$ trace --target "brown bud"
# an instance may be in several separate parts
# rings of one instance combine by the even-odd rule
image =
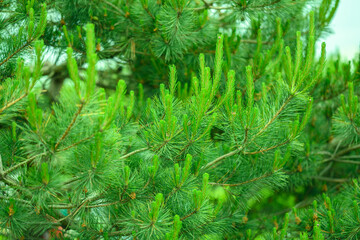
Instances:
[[[246,216],[245,215],[242,219],[242,220],[245,225],[248,221],[248,217]]]
[[[301,165],[300,163],[297,167],[297,171],[300,172],[304,171],[303,170]]]
[[[40,207],[39,209],[36,205],[35,208],[36,209],[34,209],[37,215],[41,214],[40,213]]]
[[[279,227],[279,226],[276,220],[274,220],[274,225],[276,229],[277,231]]]
[[[9,216],[10,218],[13,214],[14,216],[14,212],[15,213],[13,204],[10,204],[9,209]]]
[[[136,193],[134,192],[133,191],[130,195],[131,200],[132,199],[135,199],[136,197]]]

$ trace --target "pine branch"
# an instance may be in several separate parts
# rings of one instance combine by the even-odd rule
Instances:
[[[125,14],[122,9],[121,9],[115,5],[110,2],[106,0],[100,0],[102,1],[106,4],[115,9],[124,16],[125,16]]]
[[[208,184],[212,185],[230,186],[231,187],[244,185],[246,184],[260,180],[270,176],[274,174],[276,172],[270,172],[272,173],[267,173],[259,177],[249,180],[248,180],[244,182],[231,184],[220,183],[216,183],[212,182]]]
[[[23,99],[24,98],[29,94],[27,93],[24,94],[20,97],[16,99],[11,102],[6,104],[5,106],[0,109],[0,114],[8,108],[12,106]]]
[[[210,162],[201,168],[201,170],[204,170],[220,162],[225,159],[234,155],[238,153],[243,149],[241,148],[239,148],[233,151],[223,155]]]
[[[46,153],[42,153],[37,155],[36,155],[16,165],[12,167],[5,171],[1,172],[0,171],[0,176],[1,178],[5,178],[8,174],[17,169],[27,164],[32,162],[32,161],[38,157],[48,154]]]
[[[285,101],[279,109],[275,114],[266,124],[258,133],[254,135],[254,136],[250,142],[252,142],[256,137],[260,135],[265,131],[266,131],[271,124],[275,121],[280,114],[285,108],[290,101],[291,101],[294,96],[295,95],[290,95]]]
[[[205,7],[193,8],[193,10],[198,11],[200,11],[205,9],[222,10],[227,10],[231,9],[235,10],[237,8],[233,6],[227,6],[221,7],[213,6],[208,4],[203,1],[205,3]],[[247,9],[251,9],[266,8],[274,5],[282,1],[280,0],[275,0],[272,2],[260,5],[252,6],[247,7],[246,5],[242,5],[238,4],[241,9],[243,10]]]
[[[102,195],[98,195],[93,197],[92,197],[85,200],[80,204],[78,205],[74,211],[73,211],[68,215],[60,219],[56,220],[57,223],[62,222],[66,220],[71,217],[75,216],[80,210],[84,205],[96,200],[98,200],[101,196]]]
[[[150,17],[154,20],[156,20],[152,13],[151,13],[147,7],[143,7],[144,9]]]
[[[280,0],[275,0],[269,3],[260,5],[254,6],[249,7],[249,9],[264,8],[274,5],[282,1]]]
[[[341,151],[329,158],[324,160],[323,163],[327,162],[332,161],[341,156],[345,155],[345,154],[350,152],[356,150],[360,149],[360,144],[356,145],[355,145],[347,148]]]
[[[84,207],[85,208],[98,208],[110,206],[115,205],[121,203],[126,203],[132,199],[130,198],[129,200],[123,201],[117,201],[109,203],[105,203],[93,205],[89,205]],[[71,209],[77,207],[76,205],[50,205],[47,207],[54,209]],[[94,199],[93,201],[95,201]]]
[[[22,50],[27,47],[35,40],[37,39],[33,38],[30,40],[26,41],[26,43],[19,48],[17,49],[5,59],[1,62],[0,61],[0,66],[1,66],[7,62],[18,53]]]
[[[290,142],[290,139],[289,139],[285,141],[276,145],[272,146],[268,148],[252,152],[243,152],[243,154],[248,155],[253,155],[266,152],[279,147],[284,145]]]
[[[139,149],[138,149],[123,156],[118,159],[125,159],[131,156],[140,152],[142,152],[148,150],[148,148],[147,147]]]
[[[14,187],[18,189],[20,189],[20,185],[19,185],[15,182],[5,177],[2,177],[2,175],[0,175],[0,180],[4,181],[4,182],[10,186]]]
[[[90,136],[80,140],[79,141],[72,144],[67,147],[57,150],[57,152],[65,151],[74,147],[88,140],[89,140],[95,136],[95,134],[94,134],[90,135]],[[142,149],[138,149],[133,152],[127,154],[121,157],[120,159],[124,159],[133,155],[137,153],[142,152],[148,149],[149,148],[140,148]]]
[[[8,197],[2,196],[0,194],[0,199],[8,200],[8,201],[12,200],[28,205],[32,205],[31,202],[21,199],[12,197]]]
[[[242,43],[257,44],[258,44],[258,41],[254,39],[241,39],[240,42]],[[271,41],[264,41],[262,42],[261,43],[261,44],[265,45],[269,45],[274,43]]]
[[[204,0],[202,0],[202,1],[206,7],[210,7],[212,4],[213,3],[210,4]]]
[[[234,173],[235,173],[238,166],[237,164],[233,169],[229,169],[222,177],[217,180],[217,184],[218,183],[229,174],[229,176],[225,179],[224,179],[223,183],[224,183],[230,178],[231,178]],[[231,174],[228,173],[232,172],[231,173]]]
[[[120,8],[110,2],[106,0],[100,0],[102,1],[106,4],[111,7],[109,10],[111,10],[112,7],[113,8],[116,9],[119,14],[123,17],[126,17],[124,18],[131,20],[129,21],[135,25],[137,25],[131,18],[130,16],[126,16],[128,15]]]
[[[97,208],[110,206],[115,205],[120,203],[124,203],[127,201],[117,201],[113,202],[104,204],[91,205],[84,207],[87,208]]]
[[[72,144],[67,147],[57,150],[57,152],[65,151],[74,147],[88,140],[89,140],[95,136],[95,134],[94,134],[90,135],[90,136],[80,140],[79,141]]]
[[[180,220],[182,221],[190,217],[196,213],[197,213],[197,210],[195,210],[193,211],[187,215],[181,218]]]
[[[81,209],[82,208],[87,204],[97,200],[101,198],[104,193],[106,193],[110,186],[110,184],[103,192],[99,194],[92,197],[86,199],[76,207],[77,208],[68,215],[62,218],[55,221],[57,223],[63,222],[69,218],[73,218]]]
[[[56,144],[54,148],[54,151],[56,151],[58,147],[62,140],[63,141],[69,133],[71,129],[75,123],[83,108],[85,104],[83,101],[82,101],[80,105],[71,122],[68,126],[64,133],[63,134]]]
[[[216,164],[221,162],[223,160],[234,155],[239,153],[240,152],[245,148],[248,138],[248,128],[246,128],[245,131],[245,137],[242,146],[233,151],[223,155],[210,162],[201,168],[201,170],[204,170]]]
[[[348,182],[351,180],[349,179],[338,178],[334,178],[319,176],[314,176],[311,178],[323,181],[338,183],[343,183]]]
[[[220,10],[227,10],[235,8],[232,6],[221,7],[213,6],[208,4],[202,7],[195,8],[191,8],[191,10],[197,11],[201,11],[205,9]]]
[[[332,161],[336,162],[343,163],[351,164],[360,165],[360,161],[356,161],[346,160],[335,159]]]
[[[220,162],[225,159],[234,155],[242,151],[246,145],[254,141],[256,137],[260,135],[265,131],[268,129],[268,128],[276,119],[285,108],[289,102],[290,102],[294,95],[290,95],[275,114],[257,134],[256,133],[248,143],[247,141],[247,137],[245,137],[245,141],[241,147],[233,151],[221,156],[210,162],[201,168],[202,169],[206,169]],[[280,144],[261,151],[252,153],[253,154],[259,153],[271,150],[279,146],[283,145],[287,143],[287,141],[285,142]],[[246,153],[249,154],[251,153]]]
[[[0,176],[3,171],[3,168],[2,157],[0,153]]]

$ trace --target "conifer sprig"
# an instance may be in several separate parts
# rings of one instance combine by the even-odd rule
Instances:
[[[14,57],[23,50],[28,47],[34,42],[40,38],[44,33],[46,27],[47,21],[47,13],[46,9],[47,7],[45,3],[42,5],[40,17],[39,21],[37,24],[36,28],[34,28],[35,24],[33,4],[33,2],[29,2],[27,6],[29,18],[29,22],[27,27],[28,29],[26,40],[23,44],[16,48],[3,59],[0,59],[0,67],[6,63],[12,58]],[[21,37],[21,33],[19,37],[20,39]]]

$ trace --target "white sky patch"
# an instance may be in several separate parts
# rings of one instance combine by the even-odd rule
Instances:
[[[334,32],[321,41],[327,42],[326,43],[327,54],[330,55],[339,52],[343,59],[351,60],[356,57],[359,52],[360,46],[360,0],[340,0],[340,4],[330,25],[330,27]],[[320,48],[321,43],[318,43],[317,50],[320,51],[321,47]]]

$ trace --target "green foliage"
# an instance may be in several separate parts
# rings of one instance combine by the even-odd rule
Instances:
[[[218,0],[214,1],[200,0],[190,1],[150,0],[146,1],[138,0],[123,1],[117,0],[84,0],[80,1],[66,0],[35,0],[30,2],[5,0],[3,4],[4,12],[2,28],[0,28],[1,35],[8,36],[9,28],[21,33],[27,31],[19,29],[25,25],[20,19],[30,22],[27,30],[31,32],[32,25],[36,26],[41,10],[42,2],[46,2],[50,22],[43,33],[43,13],[39,20],[41,36],[57,60],[62,58],[63,51],[67,47],[72,47],[76,52],[76,59],[82,64],[89,55],[86,47],[88,41],[85,35],[86,24],[90,22],[96,26],[93,41],[99,60],[111,60],[118,69],[127,69],[130,73],[123,71],[115,73],[128,81],[130,89],[134,89],[138,82],[145,84],[147,92],[155,93],[150,87],[157,87],[167,79],[169,64],[174,64],[178,70],[178,78],[181,83],[190,86],[193,75],[197,72],[197,61],[199,53],[205,53],[204,57],[210,61],[214,55],[212,51],[216,45],[216,37],[219,32],[223,33],[225,62],[213,68],[219,73],[223,67],[226,73],[233,68],[239,75],[248,64],[253,66],[255,78],[259,78],[266,72],[266,68],[273,58],[276,52],[284,49],[280,45],[293,45],[296,31],[300,31],[303,36],[308,31],[307,16],[310,6],[314,11],[315,26],[318,31],[312,42],[320,38],[322,33],[328,32],[328,26],[336,10],[339,0],[328,1],[324,0],[314,5],[308,0],[294,3],[290,0],[271,1],[273,0],[230,1]],[[12,50],[8,47],[17,42],[9,38],[4,49],[0,53],[0,59],[6,59],[6,53],[15,51],[20,54],[25,51],[31,42],[26,45],[15,45]],[[113,80],[109,85],[115,89],[117,83]],[[31,35],[34,40],[40,36]],[[5,73],[3,79],[9,75]],[[23,34],[15,34],[19,37]]]
[[[26,35],[25,47],[13,48],[4,41],[3,80],[0,86],[0,234],[10,239],[36,239],[48,233],[57,238],[76,239],[292,239],[357,239],[359,235],[359,186],[357,181],[359,138],[358,94],[359,62],[345,63],[331,57],[326,62],[324,43],[319,59],[315,58],[315,44],[333,16],[339,1],[322,0],[308,15],[308,2],[278,1],[146,1],[52,1],[51,7],[34,0],[26,3],[19,1],[6,6],[14,13],[21,10],[28,15],[20,20],[13,14],[6,15],[0,32],[7,31],[16,24],[19,39]],[[41,82],[45,50],[55,38],[59,44],[54,47],[66,50],[69,81],[61,89],[59,97],[48,106],[44,106]],[[115,91],[110,93],[99,87],[100,72],[96,65],[99,61],[120,56],[130,68],[133,79],[166,79],[168,84],[160,83],[155,95],[147,99],[146,84],[136,84],[136,89],[124,80],[117,81]],[[14,66],[11,60],[33,44],[35,62],[32,69],[19,57]],[[297,202],[292,211],[287,209],[278,214],[271,207],[284,207],[280,192]],[[50,9],[63,16],[61,29],[45,20]],[[248,28],[240,33],[234,23],[240,23],[249,19]],[[335,185],[353,179],[351,184],[344,186]],[[319,198],[320,191],[329,192]],[[26,25],[27,34],[20,29]]]
[[[28,1],[27,3],[23,0],[21,4],[8,1],[0,3],[7,8],[11,9],[13,14],[5,13],[1,15],[0,22],[0,30],[1,34],[0,41],[1,42],[0,49],[0,69],[2,72],[0,79],[3,79],[8,76],[11,76],[15,66],[13,59],[22,53],[44,34],[47,23],[47,6],[45,3],[41,4],[34,1]],[[33,73],[37,74],[35,78],[40,76],[41,66],[36,66]],[[42,56],[36,51],[38,57]],[[38,50],[42,47],[36,47]]]

